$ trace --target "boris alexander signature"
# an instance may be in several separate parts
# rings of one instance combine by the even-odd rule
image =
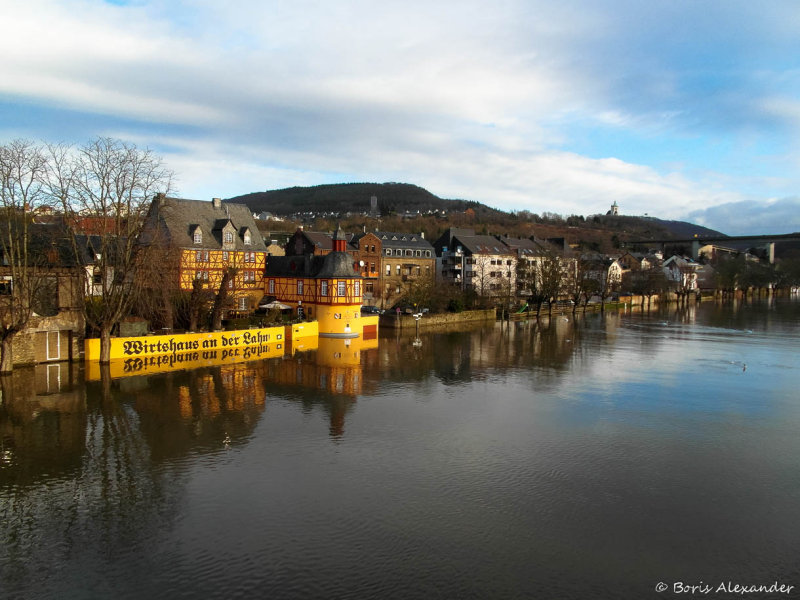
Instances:
[[[702,581],[698,583],[689,583],[678,581],[667,583],[662,581],[656,584],[655,591],[659,593],[671,593],[684,596],[701,595],[711,595],[724,594],[741,596],[755,594],[790,594],[796,586],[775,581],[770,583],[746,584],[730,581],[723,581],[715,583],[706,583]]]

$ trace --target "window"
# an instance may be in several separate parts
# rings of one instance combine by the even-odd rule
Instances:
[[[227,244],[232,244],[233,242],[233,233],[229,231],[228,231],[224,233],[224,242]]]
[[[355,281],[354,284],[354,295],[357,297],[361,295],[360,285],[360,281]]]
[[[303,295],[303,280],[298,280],[297,283],[297,294],[301,296]]]
[[[222,255],[223,261],[227,262],[229,259],[229,252],[225,251],[223,251]]]
[[[0,295],[10,295],[12,292],[12,278],[9,276],[3,276],[0,280]]]
[[[421,257],[421,250],[416,250],[415,252],[415,256],[420,257]]]
[[[249,308],[249,298],[246,296],[238,298],[238,306],[239,310],[243,311],[247,311]]]
[[[425,256],[427,257],[431,257],[431,252],[430,250],[426,250],[425,252]]]
[[[201,244],[202,242],[202,231],[198,228],[196,228],[193,234],[193,243],[196,244]]]
[[[195,262],[201,262],[202,258],[202,251],[198,250],[195,254]]]
[[[370,271],[371,273],[375,273],[375,267],[376,267],[374,262],[371,262],[370,265]]]
[[[390,248],[386,248],[385,251],[385,255],[387,256],[391,256],[392,254],[392,250]]]
[[[321,280],[320,295],[323,296],[327,296],[328,294],[328,282],[327,280],[323,280],[322,282]]]
[[[406,250],[404,255],[410,257],[413,256],[413,251],[411,250]]]
[[[245,230],[244,235],[244,244],[247,245],[251,245],[252,241],[252,239],[251,234],[249,230]]]
[[[338,285],[337,294],[338,296],[342,297],[346,295],[346,282],[344,281],[337,281]]]
[[[391,264],[387,264],[386,267],[386,276],[390,276],[391,274]]]
[[[233,289],[234,285],[234,279],[232,278],[228,280],[228,287],[229,289]]]
[[[268,286],[269,294],[273,295],[275,292],[275,280],[270,278]]]
[[[401,273],[401,265],[397,264],[399,265],[396,265],[396,275],[398,275],[398,277]]]

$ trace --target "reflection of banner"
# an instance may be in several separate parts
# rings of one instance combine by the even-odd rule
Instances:
[[[284,336],[284,326],[268,328],[218,332],[115,338],[111,338],[111,360],[135,357],[142,358],[157,355],[174,355],[195,352],[217,351],[230,356],[236,356],[235,350],[241,352],[245,347],[278,342],[282,344]],[[100,360],[100,340],[95,338],[85,340],[85,357],[87,361]]]
[[[226,348],[214,350],[202,350],[178,354],[160,354],[138,357],[131,357],[112,360],[110,366],[110,373],[113,378],[156,373],[210,366],[216,366],[277,357],[282,357],[284,353],[284,346],[282,342],[268,344],[254,345],[235,348]],[[86,363],[86,380],[97,380],[101,379],[100,366],[96,360]]]

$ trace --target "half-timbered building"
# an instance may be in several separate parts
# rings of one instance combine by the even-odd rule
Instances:
[[[332,239],[332,251],[324,256],[310,254],[289,256],[269,256],[265,271],[263,293],[290,307],[299,316],[317,320],[321,337],[354,337],[361,334],[363,329],[360,311],[362,303],[362,278],[358,269],[358,265],[346,250],[347,242],[340,228]]]
[[[247,313],[254,309],[263,294],[263,274],[267,252],[263,239],[247,206],[242,204],[223,203],[218,197],[210,201],[179,199],[158,195],[153,201],[148,214],[148,222],[142,237],[144,243],[159,243],[165,248],[165,257],[174,256],[178,263],[175,273],[175,286],[186,291],[193,289],[194,281],[199,280],[204,288],[218,293],[226,271],[232,273],[227,282],[228,293],[234,302],[234,312]]]

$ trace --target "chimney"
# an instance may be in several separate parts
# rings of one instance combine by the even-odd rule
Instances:
[[[424,240],[425,238],[425,234],[423,230],[421,233],[420,231],[420,238]]]
[[[222,208],[222,203],[221,198],[213,198],[212,201],[213,208],[218,209]]]

